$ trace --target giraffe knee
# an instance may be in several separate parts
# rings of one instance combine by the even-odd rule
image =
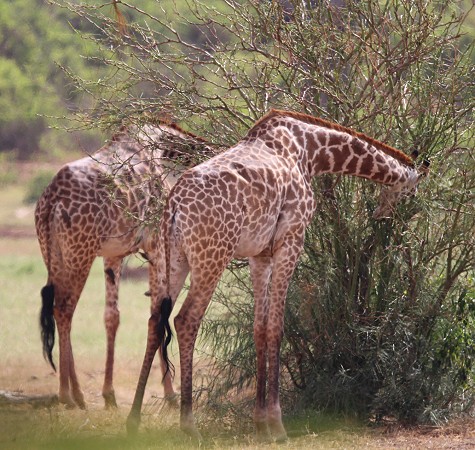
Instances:
[[[74,310],[73,308],[63,302],[58,302],[54,304],[53,312],[54,316],[58,330],[65,326],[70,328]]]
[[[108,281],[113,285],[115,285],[115,279],[116,279],[114,271],[112,268],[107,268],[105,271],[106,276]]]

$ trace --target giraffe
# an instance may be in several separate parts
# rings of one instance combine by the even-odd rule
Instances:
[[[145,224],[149,211],[157,211],[163,194],[168,192],[185,167],[196,164],[200,155],[209,156],[214,151],[204,140],[184,131],[174,124],[162,122],[157,125],[150,123],[139,126],[122,127],[109,143],[91,155],[65,165],[61,168],[38,200],[35,212],[35,224],[41,251],[48,273],[47,285],[42,289],[42,307],[40,318],[44,355],[56,371],[52,356],[56,323],[59,337],[59,401],[70,407],[86,407],[75,369],[70,336],[72,317],[95,257],[103,256],[106,292],[104,319],[107,337],[107,355],[102,393],[106,408],[117,406],[113,385],[114,350],[116,334],[119,324],[118,292],[123,258],[144,248],[144,240],[149,232]],[[174,393],[170,376],[164,376],[165,397],[174,398]]]
[[[312,177],[326,173],[353,175],[371,180],[384,185],[379,205],[373,213],[376,219],[389,216],[400,196],[414,193],[421,176],[428,170],[418,170],[410,157],[399,151],[365,135],[309,115],[278,110],[272,110],[254,124],[245,137],[233,147],[203,163],[186,171],[171,191],[161,220],[159,241],[152,245],[152,257],[159,274],[151,282],[152,312],[148,325],[148,341],[134,400],[127,422],[128,433],[135,433],[139,427],[141,405],[150,368],[157,349],[161,349],[167,361],[166,347],[171,337],[168,322],[173,305],[188,273],[192,276],[188,294],[174,321],[180,352],[181,394],[180,426],[183,431],[200,440],[192,412],[192,366],[194,346],[200,323],[221,275],[233,257],[248,257],[254,296],[254,336],[257,359],[256,401],[254,411],[254,420],[258,437],[267,440],[271,435],[278,441],[286,439],[279,398],[279,352],[283,334],[284,306],[288,285],[302,249],[305,231],[316,207],[311,185]]]

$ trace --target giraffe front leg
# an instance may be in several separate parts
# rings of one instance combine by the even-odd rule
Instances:
[[[135,394],[131,410],[128,416],[126,424],[127,431],[129,435],[133,435],[137,433],[141,418],[141,410],[146,386],[153,361],[159,345],[159,341],[157,331],[157,327],[159,320],[159,312],[153,310],[148,322],[148,327],[147,346]]]
[[[200,279],[192,273],[190,290],[181,308],[179,313],[175,318],[175,327],[179,344],[181,379],[181,395],[180,428],[193,439],[200,442],[202,438],[196,426],[192,408],[192,385],[193,353],[197,335],[202,319],[218,281],[225,266],[223,266],[222,270],[216,273],[214,278],[210,277],[200,283]]]
[[[157,299],[163,296],[163,289],[161,289],[157,273],[158,264],[156,258],[150,259],[149,274],[149,279],[150,291],[152,296],[151,307],[151,315],[148,322],[147,346],[131,410],[127,419],[126,426],[128,434],[132,435],[137,433],[141,418],[141,410],[146,386],[155,355],[161,343],[159,338],[158,327],[160,320],[160,312],[162,301],[159,302]],[[162,360],[162,367],[166,367],[161,352],[160,353]]]
[[[273,259],[272,282],[269,301],[269,308],[266,332],[268,367],[268,397],[267,412],[269,428],[277,443],[287,440],[287,434],[282,421],[282,415],[279,396],[280,354],[280,348],[283,335],[285,301],[290,280],[302,248],[305,229],[301,228],[282,237],[280,241],[275,243]]]
[[[178,251],[174,251],[170,262],[171,266],[171,273],[169,291],[171,297],[174,305],[179,294],[182,289],[189,271],[189,267],[186,259],[184,255]],[[173,387],[172,380],[172,373],[168,369],[161,350],[160,348],[159,354],[161,363],[162,381],[164,388],[164,395],[165,399],[170,406],[177,407],[178,405],[178,397]]]
[[[178,407],[178,397],[173,387],[172,379],[172,375],[169,369],[167,372],[166,364],[161,349],[159,350],[161,373],[162,371],[162,381],[164,388],[164,397],[166,401],[170,406],[174,407]]]
[[[120,322],[120,312],[118,306],[118,296],[122,262],[122,258],[104,258],[105,283],[106,287],[106,301],[104,315],[104,321],[107,337],[107,353],[106,360],[104,381],[102,393],[105,403],[105,408],[116,408],[117,406],[113,384],[114,356],[116,335]]]

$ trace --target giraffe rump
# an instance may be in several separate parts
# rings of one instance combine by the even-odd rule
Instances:
[[[43,354],[46,360],[47,359],[56,373],[56,368],[53,361],[52,352],[55,340],[55,321],[53,312],[54,308],[54,286],[51,284],[43,287],[41,291],[42,301],[42,306],[40,314],[40,319],[41,335],[43,346]]]

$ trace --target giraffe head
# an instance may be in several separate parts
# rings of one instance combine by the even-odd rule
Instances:
[[[402,198],[413,196],[417,193],[418,184],[422,178],[427,175],[429,168],[429,161],[425,160],[418,170],[414,169],[409,172],[407,180],[401,184],[396,184],[392,186],[383,186],[380,194],[378,207],[375,210],[373,214],[373,218],[378,220],[379,219],[390,218],[397,204]]]

